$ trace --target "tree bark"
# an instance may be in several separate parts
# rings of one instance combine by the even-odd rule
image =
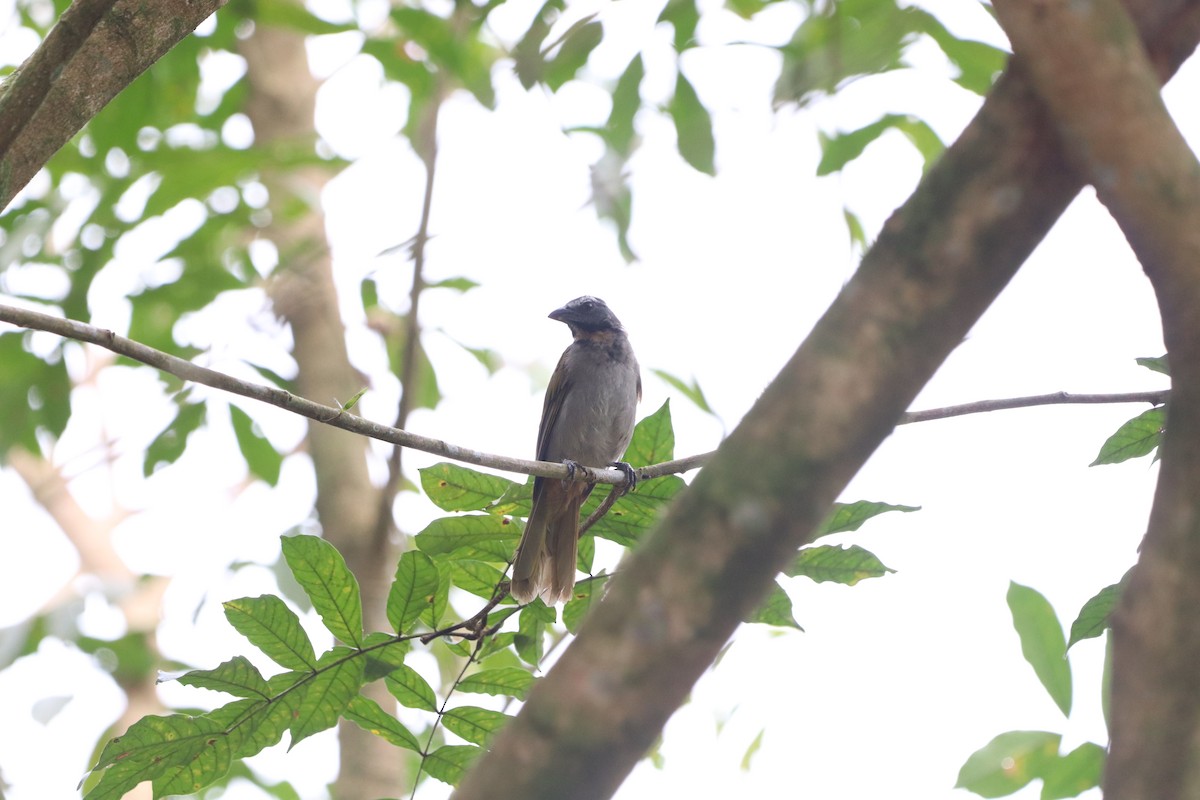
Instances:
[[[1111,800],[1200,797],[1200,580],[1200,406],[1200,165],[1161,101],[1158,78],[1136,34],[1133,22],[1117,0],[1043,0],[1037,3],[1006,1],[995,5],[1017,53],[1057,125],[1066,150],[1088,178],[1130,241],[1157,294],[1170,361],[1172,384],[1158,485],[1141,556],[1114,616],[1110,754],[1105,769],[1105,796]]]
[[[1001,290],[1084,183],[1067,161],[1025,75],[1009,70],[997,83],[977,117],[885,226],[875,247],[806,341],[660,525],[628,561],[569,649],[531,695],[520,713],[466,777],[454,796],[460,800],[610,797],[744,617],[766,593],[774,577],[810,537],[847,481],[892,429],[911,400]],[[1195,3],[1138,3],[1139,20],[1161,60],[1173,70],[1196,45]]]

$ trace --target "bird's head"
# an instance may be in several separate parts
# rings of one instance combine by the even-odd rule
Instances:
[[[622,331],[624,327],[602,299],[589,296],[582,296],[571,301],[549,314],[549,318],[563,322],[569,326],[573,334],[577,336],[612,331]]]

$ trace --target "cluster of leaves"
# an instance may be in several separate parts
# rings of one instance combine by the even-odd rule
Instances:
[[[195,792],[225,777],[235,762],[279,742],[286,730],[293,744],[346,718],[399,747],[421,754],[421,773],[454,785],[509,717],[504,711],[468,704],[448,706],[449,694],[482,694],[522,701],[533,685],[548,642],[565,635],[553,627],[559,620],[568,632],[576,633],[590,606],[601,598],[609,573],[593,570],[596,535],[628,547],[646,533],[668,502],[686,486],[681,477],[670,475],[646,481],[619,500],[579,543],[579,568],[587,574],[560,615],[539,600],[518,608],[505,594],[504,573],[521,534],[516,519],[529,514],[532,483],[519,483],[444,462],[421,471],[422,485],[434,504],[457,514],[436,520],[414,538],[417,548],[401,555],[385,607],[390,631],[365,632],[360,588],[338,551],[313,535],[282,538],[286,564],[337,644],[319,655],[295,612],[280,598],[269,595],[224,602],[228,623],[284,671],[267,678],[246,657],[238,656],[213,669],[188,672],[178,682],[234,695],[236,700],[206,713],[146,717],[104,747],[89,779],[88,800],[117,798],[141,781],[152,780],[155,796]],[[850,584],[891,572],[874,555],[857,546],[812,545],[801,550],[784,575]],[[625,457],[643,465],[672,459],[674,439],[668,404],[639,423]],[[441,702],[428,682],[405,661],[418,644],[444,648],[465,664]],[[396,715],[362,693],[365,684],[381,679],[398,704],[435,715],[424,744]],[[866,520],[888,511],[913,511],[912,507],[863,502],[837,505],[820,534],[857,530]],[[788,596],[779,587],[747,621],[797,628]],[[485,599],[484,609],[465,622],[447,624],[452,589]],[[447,743],[436,735],[439,724],[466,743]],[[595,509],[603,497],[593,497],[585,512]]]
[[[1042,783],[1041,800],[1058,800],[1075,796],[1100,784],[1105,758],[1105,747],[1092,742],[1084,742],[1068,753],[1060,753],[1062,734],[1046,731],[1010,731],[998,735],[968,758],[960,771],[956,786],[988,798],[1007,796],[1040,779]],[[1024,657],[1055,704],[1066,718],[1070,716],[1072,705],[1072,676],[1068,650],[1079,641],[1100,636],[1108,630],[1110,617],[1119,600],[1122,583],[1107,586],[1086,602],[1072,624],[1068,640],[1050,603],[1037,590],[1011,582],[1007,599]],[[1108,669],[1111,663],[1111,652],[1106,652],[1103,706],[1107,720]]]

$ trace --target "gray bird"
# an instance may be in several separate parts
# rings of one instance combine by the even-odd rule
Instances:
[[[636,406],[641,397],[640,370],[622,324],[601,299],[583,295],[551,313],[548,318],[567,323],[574,341],[563,353],[547,388],[537,442],[538,460],[574,463],[597,467],[618,463],[633,435]],[[569,599],[574,588],[580,509],[593,488],[591,483],[536,477],[533,486],[533,503],[515,561],[510,589],[512,596],[523,604],[541,596],[548,605]]]

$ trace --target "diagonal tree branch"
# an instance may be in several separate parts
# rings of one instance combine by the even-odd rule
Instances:
[[[1156,291],[1172,366],[1172,394],[1156,495],[1139,560],[1113,620],[1114,641],[1111,746],[1105,769],[1105,795],[1111,800],[1200,797],[1200,668],[1200,636],[1195,609],[1200,608],[1200,492],[1200,318],[1200,164],[1164,107],[1155,70],[1137,38],[1133,22],[1117,0],[996,1],[997,12],[1061,134],[1066,151],[1089,179],[1132,245]]]
[[[77,0],[28,60],[5,82],[0,99],[0,210],[4,209],[38,170],[106,104],[228,0]]]
[[[1009,70],[997,83],[975,120],[925,177],[915,194],[892,217],[855,275],[787,365],[658,526],[632,554],[561,659],[530,694],[519,715],[499,735],[454,793],[458,800],[490,799],[502,785],[507,796],[532,800],[605,798],[612,795],[746,615],[755,607],[798,546],[808,542],[836,496],[895,425],[905,408],[1004,286],[1083,184],[1069,167],[1024,75]],[[1176,15],[1189,8],[1146,6],[1142,22],[1161,52],[1181,58],[1197,41]],[[1182,49],[1180,36],[1193,37]]]

